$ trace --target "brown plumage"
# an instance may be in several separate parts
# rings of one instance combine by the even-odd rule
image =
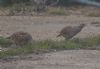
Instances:
[[[23,45],[31,42],[32,41],[32,37],[29,33],[20,31],[21,32],[16,32],[11,35],[12,36],[7,37],[7,39],[9,39],[13,40],[16,45]]]
[[[79,26],[75,26],[73,27],[69,26],[65,27],[61,30],[59,35],[56,37],[63,36],[66,40],[70,39],[80,32],[85,25],[86,24],[80,24]]]

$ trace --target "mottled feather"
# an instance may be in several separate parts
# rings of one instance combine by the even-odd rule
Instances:
[[[80,32],[85,25],[86,24],[81,24],[77,26],[72,26],[74,27],[70,26],[64,27],[60,32],[58,36],[56,37],[62,36],[66,39],[68,39],[66,40],[70,39]]]

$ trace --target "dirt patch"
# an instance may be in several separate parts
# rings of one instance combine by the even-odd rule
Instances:
[[[37,60],[25,59],[27,60],[21,60],[19,59],[18,61],[6,62],[7,63],[0,62],[0,68],[3,69],[64,69],[68,68],[69,69],[74,69],[72,68],[77,69],[99,69],[100,67],[100,59],[99,61],[100,55],[100,51],[94,50],[69,50],[67,51],[63,51],[52,53],[43,54],[38,56],[36,56],[38,58],[39,56],[39,59]],[[34,55],[30,57],[34,58],[35,56],[35,55]]]
[[[48,39],[59,40],[64,38],[60,37],[62,38],[56,38],[57,35],[62,28],[66,26],[80,24],[80,23],[84,23],[88,25],[81,31],[82,32],[75,37],[87,37],[96,35],[100,34],[100,27],[97,27],[90,24],[92,22],[96,22],[94,21],[100,22],[100,18],[98,17],[89,17],[79,16],[73,15],[71,16],[49,16],[51,17],[45,16],[36,17],[28,16],[0,16],[0,35],[6,37],[17,31],[25,31],[30,33],[34,39],[35,40],[43,40]]]

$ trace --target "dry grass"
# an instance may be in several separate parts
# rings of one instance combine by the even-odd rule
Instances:
[[[47,10],[42,13],[44,15],[55,15],[53,16],[57,15],[61,15],[59,16],[64,15],[70,15],[75,14],[75,15],[79,14],[77,15],[81,14],[79,15],[85,15],[93,17],[99,17],[100,15],[99,11],[100,13],[100,9],[95,7],[89,6],[85,6],[77,5],[79,6],[75,6],[63,7],[49,7],[46,9]],[[4,7],[0,7],[0,15],[36,15],[36,12],[34,10],[34,6],[28,6],[23,4],[19,4],[18,6],[18,4],[14,4],[13,6]]]
[[[88,16],[93,17],[100,17],[100,11],[95,11],[97,12],[88,13]]]
[[[49,8],[48,8],[46,12],[43,14],[48,15],[68,15],[66,11],[66,9],[58,7],[59,8],[51,7]]]

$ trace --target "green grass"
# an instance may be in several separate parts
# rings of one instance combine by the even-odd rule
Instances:
[[[33,43],[25,45],[25,46],[14,48],[9,49],[6,51],[0,51],[0,58],[9,56],[22,55],[33,53],[38,53],[46,51],[55,50],[70,50],[85,49],[95,49],[96,51],[96,49],[100,50],[100,36],[95,36],[97,37],[86,38],[80,39],[76,38],[78,39],[74,39],[67,41],[55,41],[51,40],[39,41],[34,41]],[[7,40],[3,38],[1,39],[0,37],[0,44],[1,46],[8,45],[7,47],[10,47],[9,41],[5,41]]]
[[[0,37],[0,46],[3,47],[8,47],[12,45],[13,43],[13,41],[2,37]]]

